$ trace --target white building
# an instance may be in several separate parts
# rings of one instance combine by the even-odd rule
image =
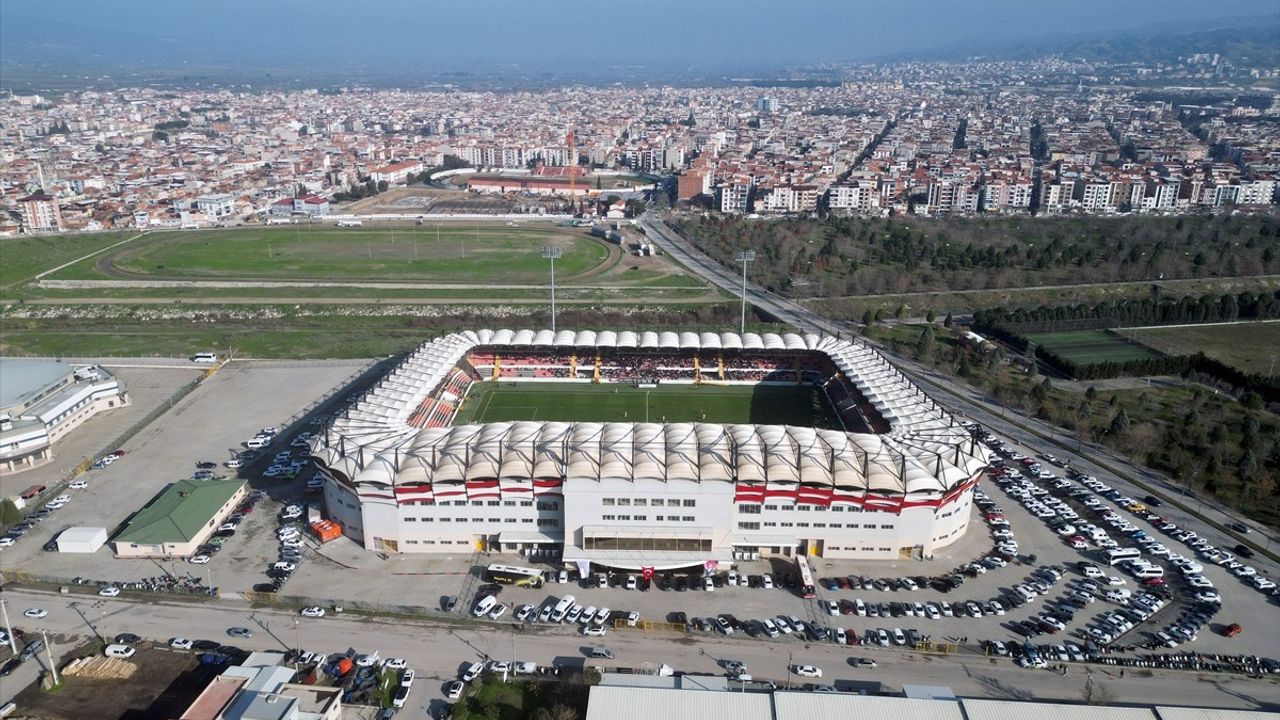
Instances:
[[[856,342],[815,336],[735,334],[491,331],[457,333],[425,344],[312,441],[312,455],[326,478],[327,513],[369,551],[452,552],[474,548],[548,555],[606,566],[674,568],[767,555],[891,559],[926,557],[961,538],[969,522],[972,490],[988,460],[984,447],[875,351]],[[843,424],[863,424],[859,432],[793,426],[634,422],[511,422],[449,426],[470,384],[497,377],[503,381],[632,382],[608,357],[660,359],[671,382],[699,382],[699,373],[713,372],[725,384],[756,384],[752,371],[775,363],[794,386],[798,374],[827,394]],[[700,371],[692,359],[717,357],[717,369]],[[683,356],[691,366],[672,372]]]
[[[234,195],[227,193],[199,196],[195,202],[196,208],[212,219],[218,219],[232,215],[234,211]]]
[[[130,404],[126,386],[100,366],[72,366],[58,362],[14,359],[0,359],[0,473],[21,471],[47,463],[53,458],[53,444],[96,413]]]

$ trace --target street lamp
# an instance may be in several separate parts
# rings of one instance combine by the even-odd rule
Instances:
[[[562,256],[562,249],[554,246],[543,246],[541,250],[542,258],[550,260],[551,276],[550,294],[551,306],[551,329],[553,333],[556,331],[555,288],[555,281],[554,260]]]
[[[742,284],[742,301],[741,310],[740,333],[745,334],[745,314],[747,291],[747,264],[755,260],[755,250],[746,250],[738,253],[736,257],[736,261],[742,263],[743,267]]]

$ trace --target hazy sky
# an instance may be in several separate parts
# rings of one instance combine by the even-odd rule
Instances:
[[[704,68],[850,61],[956,44],[999,43],[1051,35],[1107,32],[1167,23],[1187,29],[1227,16],[1280,14],[1280,0],[1130,2],[1123,0],[823,0],[642,0],[627,3],[605,0],[306,0],[216,0],[201,2],[182,0],[4,0],[0,5],[0,41],[9,44],[9,60],[25,60],[45,49],[102,60],[174,60],[200,64],[263,63],[341,68],[344,63],[427,63],[453,67],[475,62],[550,65],[575,62]]]

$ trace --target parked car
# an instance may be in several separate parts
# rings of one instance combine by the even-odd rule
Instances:
[[[821,669],[815,666],[809,665],[795,665],[792,669],[793,673],[801,677],[820,678],[824,675]]]

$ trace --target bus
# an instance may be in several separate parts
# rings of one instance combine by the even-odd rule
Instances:
[[[1110,566],[1114,566],[1123,561],[1127,560],[1140,558],[1142,554],[1140,550],[1136,548],[1117,548],[1104,551],[1104,558]]]
[[[509,584],[526,587],[540,588],[543,584],[543,576],[540,570],[525,567],[498,565],[489,565],[486,570],[484,576],[487,581],[503,584]]]
[[[809,599],[814,598],[816,594],[815,586],[809,564],[804,556],[798,556],[796,559],[796,566],[799,583],[799,592],[802,598]]]

